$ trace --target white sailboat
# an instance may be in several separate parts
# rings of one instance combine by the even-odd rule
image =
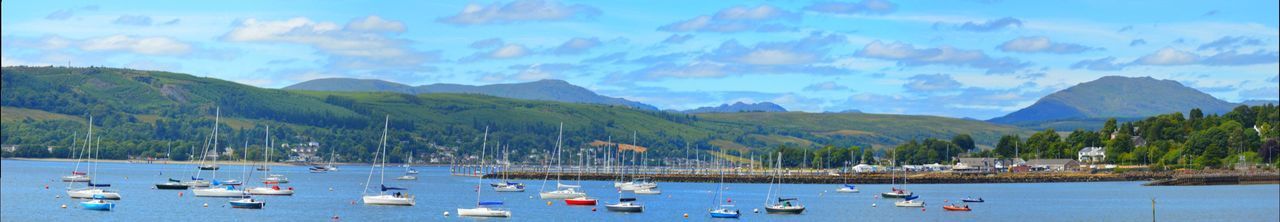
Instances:
[[[365,184],[364,193],[362,197],[363,202],[367,205],[384,205],[411,206],[415,205],[415,196],[408,194],[402,194],[401,192],[387,193],[390,190],[406,190],[405,188],[389,187],[385,185],[385,181],[386,147],[387,132],[389,125],[389,114],[384,121],[384,130],[381,142],[375,154],[374,163],[376,165],[370,168],[369,176]],[[380,190],[378,194],[374,195],[369,194],[369,186],[375,168],[380,168]],[[381,157],[381,162],[378,161]]]
[[[213,176],[210,180],[214,181],[211,186],[207,188],[194,189],[193,192],[197,197],[244,197],[248,195],[245,191],[238,188],[234,185],[225,185],[222,187],[216,187],[219,185],[223,185],[220,182],[216,181],[217,171],[214,171]],[[210,139],[212,140],[212,147],[215,153],[218,146],[218,125],[220,122],[220,107],[215,112],[215,123],[213,126],[213,132]],[[194,180],[200,178],[192,178]],[[202,163],[204,158],[202,156]]]
[[[718,169],[720,180],[713,201],[713,206],[716,207],[709,211],[710,216],[713,218],[739,218],[741,214],[739,210],[735,208],[735,206],[721,201],[723,196],[724,185],[724,171],[722,166]]]
[[[896,179],[896,154],[896,147],[890,169],[891,173],[891,191],[880,194],[885,198],[904,198],[908,197],[913,196],[913,193],[905,188],[907,179],[904,171],[904,182],[902,188],[898,188],[896,185]]]
[[[475,208],[457,208],[457,213],[461,216],[484,217],[510,217],[512,212],[497,207],[504,205],[502,201],[481,201],[481,195],[484,190],[479,188],[483,183],[483,176],[478,179],[476,187],[476,202],[477,204]],[[480,157],[480,167],[484,166],[484,155],[487,145],[487,141],[488,127],[486,127],[482,142],[482,151]]]
[[[586,193],[577,190],[580,186],[561,184],[561,175],[563,170],[561,154],[561,146],[563,134],[563,122],[560,126],[555,153],[556,153],[557,171],[557,177],[556,184],[557,190],[551,191],[542,191],[546,186],[547,178],[545,178],[542,186],[540,189],[540,197],[543,199],[564,199],[585,197]]]
[[[264,186],[260,187],[254,187],[247,190],[248,193],[254,195],[276,195],[289,196],[294,194],[295,192],[292,188],[286,189],[281,189],[278,184],[282,181],[287,182],[287,178],[283,177],[283,175],[275,174],[271,174],[263,179]],[[264,156],[263,167],[270,163],[269,152],[272,146],[269,135],[269,125],[265,127],[266,135],[264,138]]]
[[[510,147],[504,147],[503,152],[504,166],[502,171],[503,179],[501,183],[495,184],[492,185],[494,190],[498,192],[524,192],[525,188],[524,184],[515,182],[511,182],[508,178],[508,174],[510,166],[509,158],[509,154],[506,149]]]
[[[614,204],[607,204],[606,206],[607,210],[617,212],[631,212],[638,213],[643,211],[644,207],[642,204],[636,202],[637,198],[632,197],[626,198],[622,197],[624,192],[618,190],[618,202]],[[608,144],[613,144],[610,137]]]
[[[117,200],[121,199],[121,195],[115,191],[105,189],[102,187],[110,187],[110,184],[96,184],[91,181],[86,181],[86,186],[81,188],[71,188],[76,182],[69,183],[67,193],[70,198],[87,199],[102,199]],[[93,121],[91,116],[88,123],[89,129],[87,136],[87,148],[82,152],[89,152],[85,155],[87,159],[85,176],[90,177],[97,169],[97,163],[93,160],[100,155],[100,137],[95,141],[93,136],[92,129]]]
[[[260,209],[266,204],[263,201],[254,199],[248,195],[244,195],[243,198],[239,199],[230,200],[229,203],[233,208],[252,209]],[[248,169],[249,167],[247,159],[248,159],[248,140],[246,140],[244,145],[242,149],[244,154],[242,161],[242,179],[246,181],[250,180],[249,171]]]
[[[845,176],[845,184],[841,187],[836,190],[836,192],[843,193],[858,193],[860,192],[855,185],[848,183],[849,178],[849,174],[852,174],[853,170],[852,171],[852,166],[854,166],[854,156],[853,150],[850,150],[850,160],[849,165],[848,163],[849,168]]]
[[[72,150],[72,158],[75,158],[77,160],[74,168],[70,175],[62,176],[61,179],[64,182],[89,182],[92,178],[90,177],[84,172],[79,171],[80,162],[84,161],[83,155],[86,153],[82,150],[87,146],[81,146],[78,150],[76,145],[78,140],[78,134],[73,132],[73,142],[71,146]],[[77,151],[79,152],[77,156]]]
[[[782,152],[779,152],[777,158],[777,164],[775,170],[777,185],[777,189],[773,189],[773,183],[770,184],[770,189],[777,192],[777,200],[771,204],[767,203],[772,200],[771,198],[773,193],[772,191],[768,194],[766,196],[766,212],[772,214],[800,214],[807,208],[799,202],[798,198],[789,198],[781,196],[781,191],[783,184],[783,175],[781,171],[782,167]]]
[[[401,166],[405,168],[405,175],[395,178],[398,180],[416,180],[419,178],[415,175],[419,172],[409,167],[412,162],[412,159],[413,155],[411,151],[406,162]]]

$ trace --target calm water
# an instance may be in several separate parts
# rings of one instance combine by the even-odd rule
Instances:
[[[618,197],[610,181],[582,181],[585,191],[602,201],[596,213],[589,207],[564,206],[561,200],[550,206],[536,197],[541,181],[521,181],[530,185],[525,193],[496,193],[486,190],[484,200],[505,200],[514,217],[507,219],[457,218],[455,209],[474,204],[476,179],[447,176],[447,168],[422,168],[418,181],[406,182],[391,180],[402,173],[403,168],[388,168],[388,184],[407,187],[418,196],[416,207],[366,206],[358,202],[370,167],[345,166],[341,171],[322,174],[308,173],[305,167],[275,167],[272,172],[286,174],[291,182],[281,187],[295,187],[297,194],[291,197],[263,197],[268,204],[261,210],[232,209],[225,205],[229,199],[194,197],[190,191],[154,190],[153,185],[170,177],[183,178],[191,176],[193,165],[130,164],[101,163],[97,181],[112,184],[123,196],[114,212],[101,212],[78,209],[78,200],[66,199],[65,184],[56,179],[69,172],[74,163],[3,160],[0,183],[0,221],[67,221],[90,218],[95,221],[327,221],[336,214],[344,221],[444,221],[467,220],[558,221],[708,221],[707,209],[711,206],[715,183],[659,183],[663,194],[638,197],[646,206],[645,213],[629,214],[607,212],[602,205]],[[834,193],[835,185],[785,185],[785,195],[799,197],[809,208],[803,215],[774,215],[750,213],[753,208],[761,208],[767,184],[728,184],[726,194],[743,212],[742,221],[859,220],[896,221],[1151,221],[1151,197],[1157,198],[1157,219],[1166,221],[1280,221],[1280,185],[1173,187],[1144,187],[1138,182],[1107,182],[1103,183],[984,184],[925,184],[908,186],[927,203],[927,209],[892,207],[893,200],[874,198],[889,185],[860,185],[861,194]],[[971,204],[973,212],[947,212],[941,209],[945,200],[955,201],[966,196],[983,197],[988,203]],[[240,176],[240,166],[224,166],[219,177]],[[447,210],[452,216],[442,216]]]

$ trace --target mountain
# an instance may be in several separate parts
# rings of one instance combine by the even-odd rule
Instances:
[[[434,84],[418,86],[411,86],[382,80],[341,78],[326,78],[306,81],[285,87],[282,89],[293,90],[355,92],[392,92],[410,94],[433,93],[457,93],[480,94],[507,98],[595,104],[616,105],[630,107],[650,111],[658,111],[656,107],[638,102],[599,95],[585,88],[574,85],[562,80],[549,79],[523,83],[505,84],[499,84],[476,86],[456,84]]]
[[[748,112],[787,112],[786,109],[776,104],[769,102],[763,102],[750,104],[741,102],[736,102],[732,104],[725,104],[715,107],[704,107],[683,111],[685,113],[725,113]]]
[[[214,110],[221,109],[220,140],[226,142],[262,139],[264,127],[269,125],[273,136],[283,144],[317,142],[323,145],[322,152],[338,152],[339,161],[362,162],[372,157],[371,150],[378,146],[384,117],[390,117],[388,141],[390,161],[398,161],[408,152],[425,155],[472,155],[478,153],[482,135],[487,127],[491,136],[512,147],[513,161],[525,161],[555,144],[559,124],[564,123],[564,145],[575,147],[597,140],[625,138],[635,132],[643,146],[653,147],[654,157],[684,157],[687,143],[703,151],[739,150],[720,154],[744,155],[751,153],[762,155],[779,146],[814,148],[829,145],[843,147],[855,145],[880,149],[914,139],[951,137],[958,133],[971,134],[977,143],[989,146],[996,143],[1000,135],[1030,133],[1020,128],[978,121],[926,116],[842,113],[756,112],[691,114],[646,111],[618,106],[514,99],[474,94],[437,93],[409,94],[385,92],[349,92],[264,89],[223,80],[166,72],[108,68],[22,67],[1,68],[0,121],[0,144],[67,147],[74,133],[82,134],[90,114],[94,117],[95,135],[102,137],[103,158],[121,159],[131,156],[156,156],[170,152],[167,148],[202,147],[213,121]],[[182,158],[189,156],[188,149],[172,149],[172,156]],[[261,145],[249,144],[249,150],[260,149]]]
[[[1091,123],[1110,118],[1139,118],[1167,113],[1180,112],[1198,108],[1207,113],[1224,113],[1231,110],[1236,104],[1221,100],[1172,80],[1159,80],[1149,77],[1129,77],[1107,76],[1093,81],[1085,82],[1051,94],[1042,98],[1032,105],[1004,116],[987,120],[990,122],[1017,125],[1032,128],[1042,128],[1055,122],[1087,122],[1079,125],[1101,126]]]
[[[1241,104],[1251,106],[1261,106],[1267,104],[1280,104],[1280,101],[1274,100],[1247,100],[1240,103]]]

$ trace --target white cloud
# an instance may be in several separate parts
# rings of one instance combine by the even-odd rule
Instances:
[[[1189,52],[1178,50],[1167,47],[1153,53],[1141,57],[1134,61],[1135,64],[1150,65],[1183,65],[1192,64],[1199,60],[1199,56]]]
[[[351,31],[366,32],[384,32],[401,33],[406,30],[404,23],[397,21],[389,21],[375,15],[371,15],[369,16],[355,19],[351,21],[346,25],[346,29]]]
[[[129,52],[148,55],[183,55],[191,52],[192,48],[190,44],[167,37],[142,37],[122,35],[114,35],[110,36],[86,39],[80,44],[79,49],[87,51]]]
[[[804,91],[829,91],[846,90],[850,88],[839,84],[834,81],[825,81],[827,82],[822,82],[809,85],[803,88]]]
[[[457,25],[470,25],[503,24],[532,21],[556,21],[577,18],[590,18],[600,15],[600,10],[591,6],[579,4],[568,5],[553,1],[543,0],[517,0],[504,5],[496,3],[488,5],[469,4],[458,14],[451,16],[439,18],[435,21]]]
[[[894,3],[882,0],[864,0],[859,2],[836,2],[830,1],[816,2],[805,7],[805,10],[825,13],[840,14],[885,14],[895,11],[897,6]]]
[[[760,5],[755,7],[737,6],[723,9],[711,16],[702,15],[694,18],[665,25],[658,28],[659,31],[682,32],[734,32],[751,31],[765,32],[788,31],[795,28],[773,22],[776,20],[797,20],[800,18],[799,14],[769,5]]]
[[[561,55],[579,54],[584,53],[593,48],[600,46],[602,43],[599,39],[594,37],[592,38],[573,38],[565,42],[551,51],[551,53]]]
[[[949,46],[943,46],[936,48],[917,48],[912,45],[900,42],[886,43],[877,40],[869,43],[856,53],[857,56],[897,61],[900,66],[918,66],[939,64],[943,65],[966,66],[981,69],[986,69],[988,74],[1009,73],[1026,68],[1030,63],[1011,58],[993,58],[978,50],[967,50],[959,49]]]
[[[516,58],[524,56],[528,54],[529,50],[525,46],[518,44],[513,44],[509,43],[492,51],[488,54],[488,58],[503,59]]]
[[[1013,39],[1005,42],[998,47],[1001,51],[1010,52],[1033,53],[1044,53],[1067,54],[1079,53],[1091,50],[1094,50],[1094,48],[1077,44],[1068,43],[1052,42],[1048,37],[1040,36],[1034,36],[1032,37],[1022,37]]]

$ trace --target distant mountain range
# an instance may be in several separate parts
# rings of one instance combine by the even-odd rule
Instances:
[[[1172,80],[1159,80],[1149,77],[1128,77],[1108,76],[1095,80],[1079,84],[1043,97],[1032,105],[1004,116],[988,120],[990,122],[1015,125],[1031,128],[1045,128],[1050,127],[1068,130],[1062,128],[1079,127],[1091,128],[1102,126],[1094,123],[1110,118],[1131,119],[1175,112],[1185,113],[1194,108],[1199,108],[1207,114],[1226,113],[1239,104],[1224,101]]]
[[[779,105],[770,102],[750,103],[736,102],[732,104],[724,104],[714,107],[704,107],[683,111],[685,113],[725,113],[748,112],[787,112],[787,110]]]
[[[585,88],[571,84],[565,81],[550,79],[521,83],[484,85],[478,86],[455,84],[436,84],[413,86],[381,80],[344,78],[326,78],[306,81],[285,87],[282,89],[291,90],[330,91],[345,92],[394,92],[410,94],[435,93],[451,93],[480,94],[507,98],[566,102],[575,103],[598,104],[623,106],[650,111],[658,111],[656,107],[642,103],[619,98],[603,96]]]

